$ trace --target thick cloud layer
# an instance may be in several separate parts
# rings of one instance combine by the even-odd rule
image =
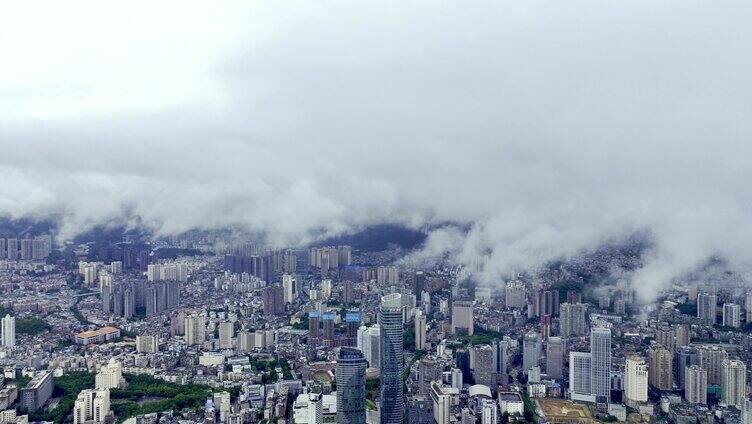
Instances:
[[[445,229],[432,237],[424,258],[448,249],[466,264],[491,251],[488,281],[642,230],[652,230],[658,243],[634,284],[656,288],[717,253],[739,267],[749,266],[752,136],[752,57],[747,53],[752,41],[752,6],[747,2],[543,2],[337,1],[326,2],[130,3],[115,6],[99,2],[47,5],[48,13],[39,15],[32,4],[15,4],[0,15],[0,212],[15,216],[59,216],[66,235],[99,222],[140,222],[166,235],[194,228],[236,227],[266,231],[277,243],[297,243],[375,223],[398,222],[414,226],[445,221],[475,223],[468,236]]]

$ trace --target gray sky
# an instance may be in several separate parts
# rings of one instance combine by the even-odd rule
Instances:
[[[447,230],[432,235],[429,252],[450,248],[463,260],[472,261],[479,251],[494,249],[492,279],[647,227],[655,232],[659,245],[635,284],[657,286],[716,252],[747,270],[752,237],[751,212],[752,54],[752,5],[748,2],[477,1],[471,2],[413,1],[157,2],[45,4],[14,2],[0,16],[0,212],[15,216],[63,215],[64,235],[96,223],[126,220],[136,216],[161,233],[235,225],[268,232],[277,243],[301,243],[322,232],[331,234],[386,221],[418,225],[448,220],[477,223],[469,238]]]

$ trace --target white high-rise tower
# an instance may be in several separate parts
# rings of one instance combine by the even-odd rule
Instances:
[[[2,345],[5,347],[11,348],[15,346],[15,318],[7,314],[2,320]]]

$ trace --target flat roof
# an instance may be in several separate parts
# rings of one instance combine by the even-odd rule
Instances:
[[[76,334],[76,337],[84,338],[88,338],[93,337],[104,334],[109,334],[114,332],[119,331],[119,329],[111,326],[107,326],[96,330],[90,330],[86,331]]]

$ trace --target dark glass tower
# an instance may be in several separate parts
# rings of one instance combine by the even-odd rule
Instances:
[[[360,350],[350,347],[341,347],[337,357],[336,373],[337,395],[337,424],[365,424],[366,415],[365,412],[365,381],[367,364],[363,354]]]
[[[382,297],[379,314],[379,319],[381,339],[380,348],[380,370],[381,374],[380,387],[380,424],[403,424],[405,409],[403,394],[403,387],[402,374],[404,366],[402,307],[401,294],[393,293]]]

